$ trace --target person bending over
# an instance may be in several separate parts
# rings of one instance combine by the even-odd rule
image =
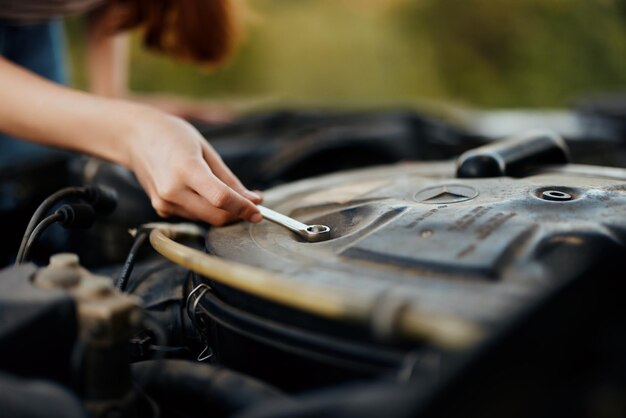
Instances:
[[[124,60],[120,53],[121,41],[111,35],[139,27],[144,31],[144,44],[148,47],[185,60],[209,66],[219,65],[233,49],[236,37],[230,0],[36,0],[0,0],[0,133],[0,151],[16,145],[7,136],[86,153],[120,164],[132,170],[149,196],[153,206],[161,217],[176,215],[217,225],[223,225],[238,219],[259,223],[261,216],[255,204],[260,202],[261,197],[245,188],[210,145],[191,125],[181,118],[152,106],[124,98]],[[63,86],[61,39],[59,17],[78,13],[89,13],[88,48],[88,72],[94,95]],[[181,115],[190,112],[162,101],[156,104]]]

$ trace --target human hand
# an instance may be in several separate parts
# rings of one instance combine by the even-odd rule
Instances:
[[[193,127],[182,119],[151,110],[144,113],[136,119],[128,138],[129,165],[148,194],[155,209],[159,215],[164,217],[176,215],[195,220],[200,220],[218,226],[224,225],[237,219],[243,219],[253,222],[260,222],[262,218],[254,203],[261,203],[261,197],[257,194],[247,190],[225,164],[217,153]]]
[[[168,115],[153,108],[123,100],[101,97],[70,89],[42,78],[0,57],[0,131],[48,145],[62,147],[90,154],[122,165],[133,170],[160,216],[177,215],[218,225],[222,225],[239,218],[258,223],[262,218],[255,204],[262,199],[245,188],[226,166],[214,150],[190,124],[179,118]],[[90,140],[85,140],[85,132],[90,132]]]

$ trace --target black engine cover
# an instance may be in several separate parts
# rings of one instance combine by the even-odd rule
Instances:
[[[309,224],[323,224],[332,227],[332,238],[327,242],[308,243],[282,227],[266,222],[254,224],[241,223],[208,231],[207,251],[217,256],[276,272],[303,284],[326,283],[360,297],[393,297],[428,314],[452,316],[480,326],[491,339],[514,328],[516,324],[547,304],[559,308],[557,327],[563,316],[597,318],[597,310],[588,316],[578,304],[586,296],[589,310],[603,299],[589,289],[611,292],[606,284],[617,281],[620,261],[626,252],[626,170],[576,165],[545,167],[523,178],[457,179],[453,163],[408,163],[318,177],[271,189],[265,195],[265,205]],[[341,324],[305,315],[214,283],[215,298],[205,301],[205,310],[219,326],[215,340],[218,357],[226,363],[276,381],[285,373],[285,382],[300,381],[303,372],[311,383],[324,374],[320,364],[352,373],[352,377],[372,374],[397,373],[411,353],[427,358],[429,340],[419,344],[385,340],[375,327]],[[556,302],[554,297],[573,284],[582,284],[583,297]],[[272,352],[282,360],[265,369],[262,362],[252,361]],[[427,359],[420,364],[427,376],[439,375],[442,363],[432,368]],[[233,344],[233,334],[255,344]],[[558,344],[571,344],[566,336]],[[536,326],[538,334],[550,331]],[[545,316],[541,322],[555,324]]]

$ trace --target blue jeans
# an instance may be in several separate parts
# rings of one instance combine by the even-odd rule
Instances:
[[[61,21],[56,21],[27,25],[20,25],[0,19],[0,55],[9,60],[47,79],[60,83],[66,83],[65,60],[65,46],[63,28]],[[51,148],[25,142],[4,134],[0,133],[0,169],[15,164],[23,164],[34,159],[50,156],[61,152]],[[32,118],[38,118],[34,114]]]

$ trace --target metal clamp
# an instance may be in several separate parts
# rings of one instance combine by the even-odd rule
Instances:
[[[186,302],[186,308],[188,316],[192,322],[195,329],[200,329],[199,323],[196,317],[197,306],[202,297],[209,291],[211,290],[209,286],[205,284],[200,284],[191,291],[187,297]],[[190,304],[191,299],[194,294],[200,291],[202,290],[199,294],[195,299],[193,303],[193,308],[191,311],[189,310]]]
[[[201,329],[199,322],[196,317],[196,313],[198,305],[200,301],[205,294],[211,290],[209,286],[205,284],[200,284],[191,291],[187,297],[186,302],[186,308],[188,316],[192,322],[192,324],[197,331]],[[210,359],[213,355],[212,349],[208,343],[205,338],[202,338],[205,343],[205,347],[200,353],[197,358],[197,361],[201,362]],[[191,311],[189,310],[191,298],[193,297],[195,293],[198,293],[193,303]]]

